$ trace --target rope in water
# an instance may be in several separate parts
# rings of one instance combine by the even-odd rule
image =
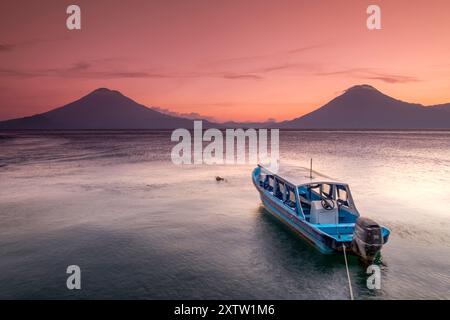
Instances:
[[[344,244],[343,245],[343,249],[344,257],[346,268],[347,276],[349,285],[350,297],[351,300],[354,300],[352,288],[351,280],[349,272],[347,259],[346,254],[346,248]]]

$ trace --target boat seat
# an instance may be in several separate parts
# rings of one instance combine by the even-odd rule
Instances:
[[[282,192],[278,189],[275,195],[278,199],[283,200],[283,196]]]
[[[266,190],[270,192],[274,191],[273,190],[273,187],[271,186],[270,185],[268,182],[264,182],[260,181],[260,186],[261,186]]]
[[[295,209],[296,207],[296,203],[292,201],[288,200],[287,199],[284,203],[288,206]]]
[[[307,204],[306,205],[310,206],[311,202],[311,201],[307,199],[308,198],[302,196],[301,194],[300,197],[299,196],[301,203]]]
[[[332,210],[327,210],[322,207],[321,201],[311,201],[310,219],[310,223],[317,224],[335,224],[339,222],[338,217],[338,207],[337,203],[333,199],[334,207]]]

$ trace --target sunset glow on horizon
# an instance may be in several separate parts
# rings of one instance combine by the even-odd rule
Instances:
[[[0,9],[0,121],[44,112],[71,102],[100,87],[114,89],[144,105],[168,110],[179,115],[197,114],[219,121],[256,121],[293,119],[318,108],[353,85],[368,84],[397,99],[427,105],[450,103],[450,2],[446,0],[428,1],[421,0],[371,1],[352,0],[338,1],[247,1],[168,0],[164,1],[25,1],[1,1]],[[366,8],[374,2],[381,7],[382,30],[368,30],[366,26]],[[68,30],[65,23],[67,6],[74,3],[81,7],[82,30]]]

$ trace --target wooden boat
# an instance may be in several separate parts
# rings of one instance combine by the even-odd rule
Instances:
[[[361,217],[354,203],[350,189],[347,183],[338,182],[316,173],[312,176],[308,170],[303,168],[281,167],[276,174],[259,164],[252,172],[253,183],[260,194],[261,200],[267,210],[273,215],[289,226],[296,232],[308,240],[324,254],[342,252],[344,248],[369,262],[373,261],[383,246],[388,240],[390,232],[388,228],[379,225],[373,220]]]

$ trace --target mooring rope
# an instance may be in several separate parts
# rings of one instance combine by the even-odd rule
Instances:
[[[344,244],[343,245],[343,249],[344,257],[346,268],[347,275],[349,287],[350,295],[351,300],[354,300],[353,294],[351,281],[350,274],[349,272],[347,259],[346,254],[346,248]]]

